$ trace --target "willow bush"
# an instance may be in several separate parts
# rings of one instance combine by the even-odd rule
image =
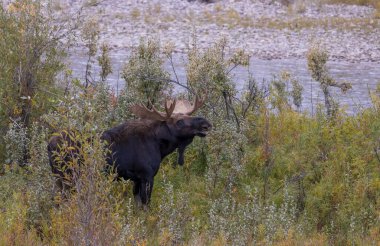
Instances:
[[[0,6],[0,54],[2,58],[0,62],[0,133],[4,136],[9,124],[15,122],[28,128],[56,103],[56,96],[63,94],[63,89],[55,83],[58,74],[65,69],[64,59],[66,55],[66,49],[70,46],[74,31],[77,27],[77,18],[66,20],[64,14],[55,14],[49,1],[17,0]],[[4,144],[0,138],[0,160],[4,159]],[[24,151],[22,160],[18,160],[20,164],[26,164],[29,155]]]
[[[127,61],[123,70],[123,77],[126,82],[126,88],[125,86],[126,93],[131,94],[142,100],[147,104],[150,102],[155,104],[157,99],[165,96],[168,88],[168,84],[166,81],[169,77],[168,73],[163,68],[163,60],[159,44],[155,41],[150,39],[146,42],[142,39],[139,46],[133,50],[132,55]]]

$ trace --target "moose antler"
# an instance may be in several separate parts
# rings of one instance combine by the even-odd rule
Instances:
[[[180,100],[176,101],[166,100],[165,105],[165,113],[158,111],[152,104],[152,109],[148,109],[145,105],[141,104],[136,104],[131,106],[130,109],[134,114],[140,118],[145,119],[150,119],[155,120],[164,121],[170,118],[174,115],[179,115],[177,114],[186,115],[191,115],[203,105],[205,101],[196,96],[193,104],[191,105],[189,101],[185,100]]]
[[[194,113],[196,111],[201,107],[202,107],[205,101],[205,99],[201,99],[196,95],[195,99],[193,104],[191,105],[189,101],[185,100],[181,100],[177,102],[176,107],[173,113],[177,114],[181,114],[190,115]]]
[[[143,119],[151,119],[155,120],[164,121],[171,117],[175,108],[176,102],[176,100],[172,101],[174,102],[170,102],[166,101],[165,106],[165,108],[166,114],[157,110],[153,105],[151,110],[146,107],[145,105],[141,104],[135,104],[130,107],[130,109],[134,114]]]
[[[176,100],[175,98],[173,102],[171,101],[166,100],[165,107],[165,109],[167,117],[170,117],[173,113],[176,106]]]
[[[206,97],[203,99],[201,99],[196,95],[194,103],[191,109],[191,110],[186,113],[187,115],[191,115],[192,114],[200,108],[202,107],[205,102]]]

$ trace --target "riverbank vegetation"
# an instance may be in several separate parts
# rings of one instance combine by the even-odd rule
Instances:
[[[46,8],[39,1],[19,0],[13,8],[0,10],[0,52],[3,58],[0,62],[0,128],[3,137],[0,142],[0,245],[213,245],[305,245],[378,245],[380,235],[380,90],[369,91],[373,104],[354,115],[346,114],[329,92],[331,87],[339,87],[343,93],[352,87],[349,83],[340,83],[331,77],[326,66],[328,52],[317,46],[310,48],[307,59],[311,76],[320,82],[326,101],[313,113],[301,111],[303,84],[286,71],[264,85],[256,82],[252,73],[243,91],[236,91],[232,75],[233,68],[248,66],[249,58],[244,50],[230,51],[227,41],[222,39],[205,50],[199,50],[195,38],[189,48],[186,69],[187,83],[170,78],[163,68],[164,59],[172,60],[173,49],[170,45],[163,47],[153,40],[142,40],[126,59],[122,75],[126,86],[119,92],[107,86],[107,77],[111,70],[107,44],[98,44],[97,28],[91,21],[80,27],[69,25],[80,35],[88,50],[88,62],[84,82],[74,77],[64,64],[67,40],[72,40],[67,32],[54,35],[54,25],[47,25]],[[207,96],[207,102],[199,114],[213,122],[213,131],[204,139],[195,139],[185,154],[185,166],[176,166],[176,152],[165,159],[157,176],[149,211],[142,211],[134,205],[130,181],[114,181],[114,175],[104,173],[104,149],[98,138],[103,131],[134,117],[128,107],[136,102],[153,103],[160,109],[165,97],[174,96],[192,99],[195,94]],[[63,196],[57,191],[47,158],[47,140],[53,135],[63,130],[74,132],[73,138],[83,143],[80,150],[83,160],[82,166],[71,164],[76,171],[74,191]],[[92,67],[97,61],[101,69],[98,74]]]

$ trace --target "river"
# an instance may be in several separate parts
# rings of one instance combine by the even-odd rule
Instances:
[[[233,70],[231,75],[238,91],[243,91],[250,72],[259,84],[263,83],[268,84],[274,76],[278,75],[282,71],[288,71],[304,86],[302,106],[301,110],[313,113],[316,107],[319,103],[323,103],[323,95],[318,83],[312,79],[308,71],[306,59],[295,59],[297,58],[267,60],[252,58],[250,59],[249,73],[247,67],[239,67]],[[339,82],[347,81],[352,83],[352,89],[344,94],[337,88],[332,88],[332,94],[338,101],[341,106],[350,114],[354,114],[364,108],[371,106],[371,100],[369,94],[369,90],[375,90],[380,80],[380,63],[374,62],[359,62],[355,63],[343,61],[328,61],[328,66],[331,76]],[[117,50],[117,52],[111,51],[110,55],[113,71],[106,81],[116,90],[121,90],[125,83],[120,75],[123,65],[128,58],[128,51]],[[84,79],[85,70],[87,59],[83,51],[77,50],[70,57],[70,65],[73,71],[74,75],[80,79]],[[173,55],[176,72],[181,83],[186,83],[186,74],[185,69],[186,59],[186,55],[177,53]],[[164,67],[171,75],[175,79],[169,61],[165,61]],[[99,66],[94,66],[94,74],[98,74]]]

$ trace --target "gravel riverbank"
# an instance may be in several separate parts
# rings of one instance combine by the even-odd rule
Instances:
[[[92,6],[96,1],[89,0],[84,12],[86,18],[94,18],[99,22],[101,33],[101,41],[107,42],[114,51],[125,49],[136,46],[142,38],[156,38],[164,45],[170,43],[174,45],[176,51],[180,53],[185,52],[193,37],[196,36],[199,47],[206,48],[215,41],[223,37],[227,38],[231,48],[236,49],[245,49],[254,57],[261,59],[303,58],[312,43],[322,43],[329,52],[332,60],[342,60],[352,62],[358,62],[363,61],[380,63],[380,20],[375,18],[376,9],[366,6],[306,4],[301,0],[290,6],[286,6],[271,0],[222,0],[209,4],[201,3],[197,1],[190,2],[183,0],[102,0]],[[71,0],[60,0],[54,8],[59,9],[76,11],[83,2]]]

